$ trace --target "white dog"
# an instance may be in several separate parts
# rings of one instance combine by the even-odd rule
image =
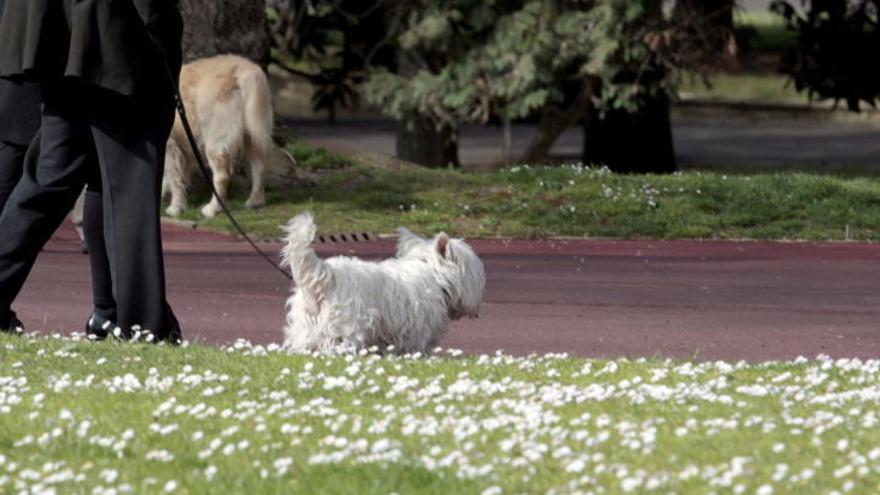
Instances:
[[[259,66],[242,57],[231,55],[221,55],[195,61],[184,66],[180,75],[180,91],[195,136],[206,157],[213,176],[214,186],[221,198],[225,199],[234,164],[242,155],[249,162],[252,181],[252,187],[246,207],[257,208],[265,204],[263,176],[270,151],[275,147],[272,141],[273,113],[270,90],[266,75]],[[171,216],[177,217],[187,205],[187,188],[190,177],[195,174],[197,165],[179,116],[177,116],[166,148],[165,178],[163,185],[163,197],[171,193],[171,204],[165,211]],[[205,217],[212,217],[221,211],[220,203],[212,196],[212,200],[200,210]]]
[[[446,332],[449,321],[464,317],[476,317],[482,300],[486,277],[482,261],[463,240],[450,238],[443,232],[430,239],[424,239],[403,228],[398,230],[399,237],[396,257],[379,262],[371,262],[339,255],[322,261],[311,248],[317,230],[312,215],[307,213],[292,218],[286,227],[287,245],[282,251],[283,262],[291,268],[296,288],[287,302],[287,315],[285,331],[285,347],[295,351],[355,351],[376,346],[382,351],[393,345],[396,353],[424,352],[434,347]]]

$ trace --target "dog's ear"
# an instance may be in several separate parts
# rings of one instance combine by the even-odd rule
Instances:
[[[449,245],[450,237],[444,232],[442,232],[436,236],[435,241],[435,247],[436,251],[440,256],[442,258],[448,258]]]
[[[399,227],[396,232],[398,236],[397,251],[398,257],[403,255],[415,247],[419,246],[424,244],[425,240],[421,237],[407,229],[403,227]]]

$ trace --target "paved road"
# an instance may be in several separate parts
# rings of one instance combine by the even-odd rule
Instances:
[[[498,349],[517,354],[567,352],[588,356],[663,356],[756,361],[818,355],[880,357],[880,246],[864,244],[585,241],[525,242],[480,241],[473,243],[487,265],[489,284],[481,319],[456,322],[444,345],[472,352],[493,352]],[[169,226],[166,237],[170,297],[189,339],[213,344],[228,342],[240,337],[263,343],[280,341],[284,302],[288,292],[287,282],[267,268],[241,244],[217,235],[203,236]],[[79,255],[73,232],[64,230],[47,246],[16,307],[31,329],[78,330],[85,320],[89,297],[86,257]],[[322,246],[321,253],[353,252],[365,257],[382,257],[394,252],[389,242]]]
[[[674,145],[679,163],[686,167],[796,168],[833,169],[848,168],[880,170],[880,125],[871,121],[861,122],[770,120],[680,118],[673,122]],[[379,118],[346,119],[332,126],[321,120],[289,120],[288,124],[296,136],[312,144],[345,152],[395,153],[395,126],[393,122]],[[473,126],[465,126],[460,137],[460,157],[466,168],[487,169],[502,163],[500,128]],[[552,149],[551,156],[559,160],[580,161],[582,138],[581,130],[574,128],[564,133]],[[535,133],[534,125],[523,124],[513,126],[513,156],[520,156]]]
[[[742,9],[750,11],[767,11],[769,7],[773,0],[741,0],[736,4]]]

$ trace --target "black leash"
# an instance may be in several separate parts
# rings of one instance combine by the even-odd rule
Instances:
[[[178,80],[169,66],[162,44],[146,29],[148,37],[159,52],[174,95],[175,105],[189,143],[197,162],[199,170],[209,185],[212,193],[226,216],[240,235],[249,243],[253,250],[269,263],[272,267],[290,281],[293,277],[259,247],[243,229],[228,208],[224,200],[220,196],[215,188],[211,174],[206,165],[198,146],[186,114],[186,110],[178,86]]]

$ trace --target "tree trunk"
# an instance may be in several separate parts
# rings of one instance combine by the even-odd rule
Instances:
[[[428,167],[459,167],[458,146],[458,129],[447,126],[438,129],[436,123],[428,117],[411,111],[397,124],[396,151],[398,158]],[[418,70],[418,66],[408,53],[399,50],[397,54],[398,66],[398,73],[404,77],[412,76]]]
[[[270,38],[264,2],[252,0],[181,0],[180,7],[185,23],[183,38],[184,57],[187,62],[200,58],[230,53],[244,56],[259,64],[265,69],[270,61]]]
[[[567,109],[554,108],[543,113],[538,123],[537,133],[520,159],[519,163],[537,164],[545,161],[551,149],[563,132],[575,125],[588,113],[590,106],[591,84],[585,83],[584,87]]]
[[[421,116],[414,115],[409,118],[399,122],[398,127],[396,146],[397,157],[404,160],[428,167],[460,167],[458,153],[457,132],[448,126],[438,130],[433,122],[429,119]]]
[[[509,165],[512,159],[512,123],[510,118],[504,118],[502,122],[502,159],[504,165]]]
[[[587,164],[607,165],[612,171],[622,173],[670,173],[676,171],[676,167],[671,128],[669,99],[664,96],[656,96],[644,101],[637,111],[631,112],[616,109],[608,111],[602,119],[594,112],[587,116],[584,127],[584,139],[583,162]]]

